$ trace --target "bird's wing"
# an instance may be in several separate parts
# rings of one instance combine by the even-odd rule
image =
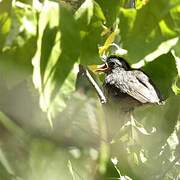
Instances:
[[[123,92],[128,94],[142,103],[159,103],[160,100],[155,89],[151,83],[149,82],[149,78],[143,72],[136,70],[132,71],[126,71],[125,73],[113,74],[113,78],[114,82],[113,84]]]

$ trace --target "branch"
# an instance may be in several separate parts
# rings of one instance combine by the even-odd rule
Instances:
[[[82,73],[83,71],[83,73],[86,77],[90,83],[91,83],[99,97],[100,100],[102,104],[104,104],[108,101],[107,100],[104,94],[101,89],[97,83],[93,78],[89,72],[88,69],[87,70],[84,66],[80,65],[79,64],[79,69]]]

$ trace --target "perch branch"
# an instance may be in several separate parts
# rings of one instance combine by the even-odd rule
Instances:
[[[107,100],[104,94],[101,89],[97,83],[93,78],[89,72],[88,69],[87,70],[84,66],[80,65],[79,64],[80,68],[80,69],[84,74],[90,83],[91,83],[99,97],[100,100],[102,104],[104,104],[108,101]]]

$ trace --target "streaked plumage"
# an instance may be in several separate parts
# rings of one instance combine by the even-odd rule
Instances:
[[[116,101],[121,101],[118,103],[125,103],[128,105],[125,105],[131,109],[135,106],[148,103],[155,103],[159,104],[162,100],[162,98],[159,92],[150,79],[144,72],[138,69],[134,69],[130,68],[129,64],[122,58],[115,56],[109,56],[106,61],[106,75],[105,79],[104,86],[105,91],[108,98],[112,98]]]

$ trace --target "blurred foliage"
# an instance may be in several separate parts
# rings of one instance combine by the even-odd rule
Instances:
[[[103,180],[109,179],[134,180],[147,179],[151,180],[158,179],[180,179],[180,95],[180,35],[180,0],[134,0],[80,0],[0,0],[0,131],[1,135],[0,146],[0,179],[6,180],[40,180],[54,180],[59,179],[68,180],[72,179]],[[148,74],[159,89],[165,99],[165,105],[148,105],[135,109],[133,117],[128,116],[117,111],[118,107],[113,106],[109,109],[101,105],[95,91],[84,75],[79,72],[79,63],[85,66],[101,63],[101,55],[106,55],[118,52],[111,48],[112,42],[128,52],[123,55],[133,67],[142,68],[144,72]],[[99,76],[92,73],[92,75],[101,86],[104,76]]]

